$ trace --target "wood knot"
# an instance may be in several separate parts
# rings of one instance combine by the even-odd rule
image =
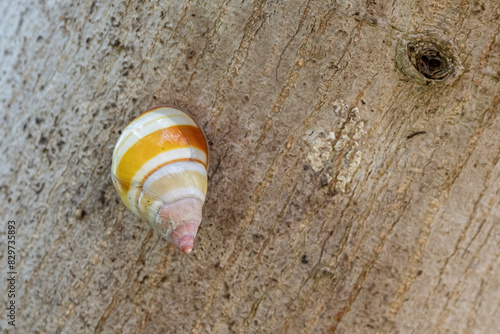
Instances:
[[[449,55],[441,51],[431,42],[421,42],[417,43],[409,43],[407,47],[407,53],[411,63],[417,70],[417,71],[430,80],[443,80],[453,72],[453,66]]]
[[[399,68],[405,75],[414,81],[423,84],[429,84],[433,82],[437,82],[444,81],[454,76],[457,72],[459,67],[453,46],[450,42],[435,36],[430,34],[413,35],[401,40],[398,44],[396,52],[396,61]]]

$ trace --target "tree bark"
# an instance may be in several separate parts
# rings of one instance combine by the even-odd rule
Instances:
[[[2,317],[1,332],[50,333],[500,333],[500,29],[500,5],[498,1],[409,0],[392,2],[347,0],[255,1],[28,1],[2,1],[0,13],[2,167],[0,177],[2,200],[1,260],[2,284],[6,284],[8,220],[16,221],[16,330]],[[155,105],[173,105],[192,114],[208,137],[210,149],[209,187],[202,223],[191,255],[181,254],[125,208],[114,191],[110,176],[111,154],[120,132],[135,116]],[[2,306],[9,302],[6,291],[0,298]]]

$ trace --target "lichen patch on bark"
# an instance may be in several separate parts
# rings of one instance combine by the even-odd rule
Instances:
[[[309,151],[306,157],[306,163],[311,166],[312,170],[320,176],[324,184],[329,184],[334,190],[344,193],[348,185],[359,166],[362,156],[362,151],[361,144],[366,133],[365,121],[359,120],[359,112],[358,108],[350,108],[348,104],[342,101],[334,101],[331,113],[331,118],[335,120],[332,124],[332,128],[323,128],[325,123],[319,122],[316,127],[307,131],[303,138],[309,145]]]

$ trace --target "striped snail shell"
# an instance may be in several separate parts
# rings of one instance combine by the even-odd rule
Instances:
[[[180,110],[170,107],[158,107],[149,110],[132,121],[123,131],[114,148],[111,173],[114,185],[121,199],[130,210],[150,224],[153,229],[185,253],[191,253],[195,237],[202,218],[202,207],[205,200],[207,187],[208,150],[204,134],[192,117]]]

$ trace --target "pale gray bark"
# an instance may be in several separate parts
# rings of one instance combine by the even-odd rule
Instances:
[[[4,283],[7,219],[18,222],[19,271],[17,332],[49,333],[492,333],[500,329],[500,30],[500,4],[493,0],[480,2],[443,0],[373,1],[342,0],[268,1],[66,1],[3,1],[0,5],[0,90],[2,149],[0,180],[2,222],[0,266]],[[199,121],[211,143],[209,193],[193,254],[185,255],[155,235],[119,201],[110,178],[111,153],[120,130],[136,116],[153,105],[173,105],[191,113]],[[439,83],[426,79],[411,65],[408,45],[417,41],[431,42],[449,61],[452,73]],[[0,328],[11,332],[4,316]],[[1,306],[8,301],[5,293],[1,294]]]

